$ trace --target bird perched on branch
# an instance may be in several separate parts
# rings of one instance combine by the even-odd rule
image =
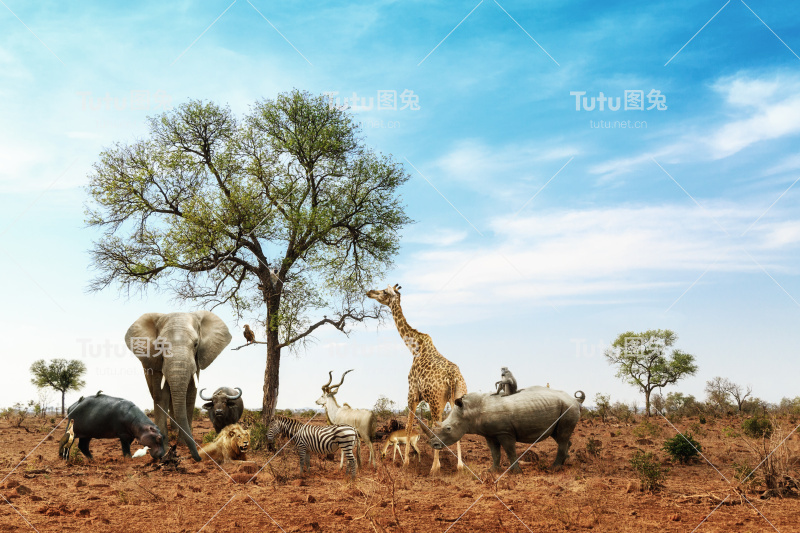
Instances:
[[[244,325],[244,333],[243,331],[244,336],[247,341],[248,344],[254,342],[255,342],[255,335],[254,333],[250,328],[248,324]]]

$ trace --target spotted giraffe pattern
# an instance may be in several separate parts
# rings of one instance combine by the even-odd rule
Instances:
[[[448,402],[454,407],[454,401],[467,393],[466,383],[457,365],[445,358],[435,347],[430,336],[420,332],[410,326],[404,317],[400,303],[400,287],[396,285],[383,290],[368,291],[367,296],[390,308],[397,330],[414,357],[408,377],[409,388],[408,397],[409,414],[406,429],[409,437],[415,421],[414,413],[420,401],[425,401],[430,407],[433,422],[440,424],[445,407]],[[440,470],[439,450],[434,450],[434,458],[430,474],[436,474]],[[457,445],[458,469],[463,468],[459,441]],[[409,439],[406,440],[404,465],[408,465]]]

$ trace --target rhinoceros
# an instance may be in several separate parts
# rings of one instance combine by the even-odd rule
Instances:
[[[511,472],[521,472],[515,448],[516,442],[533,443],[550,436],[558,443],[558,451],[552,466],[561,466],[567,457],[571,436],[580,418],[581,405],[585,399],[585,394],[578,390],[573,397],[565,392],[538,386],[534,386],[519,390],[516,394],[506,396],[492,395],[484,393],[470,393],[455,401],[455,406],[440,428],[432,429],[431,446],[436,450],[457,442],[467,433],[480,435],[485,437],[492,455],[494,471],[500,469],[501,445],[511,464]]]

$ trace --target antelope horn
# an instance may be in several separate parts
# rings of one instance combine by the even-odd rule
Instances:
[[[242,394],[242,390],[240,388],[236,387],[235,389],[239,392],[238,393],[237,395],[227,395],[228,399],[233,400],[239,399],[240,398]]]
[[[330,389],[329,385],[331,384],[332,380],[332,371],[329,371],[329,381],[324,385],[322,387],[323,392],[327,392],[326,393],[330,391]]]
[[[202,400],[208,401],[212,400],[212,397],[206,397],[203,395],[203,391],[206,389],[204,388],[199,391],[199,395]]]
[[[338,391],[338,389],[343,383],[345,377],[347,373],[351,372],[355,369],[350,369],[343,373],[342,377],[339,384],[333,385],[329,388],[332,389],[336,389],[334,392]]]

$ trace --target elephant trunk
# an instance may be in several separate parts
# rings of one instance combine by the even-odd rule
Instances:
[[[180,429],[180,437],[189,448],[192,458],[196,461],[201,461],[196,445],[193,439],[187,404],[187,390],[190,384],[195,370],[194,365],[187,364],[178,355],[165,362],[164,375],[170,386],[172,409],[175,420]],[[193,407],[195,399],[193,395],[191,399]]]
[[[201,461],[197,448],[192,436],[192,429],[186,411],[186,386],[175,389],[172,389],[173,412],[177,423],[180,429],[180,436],[188,447],[192,457],[197,462]]]

